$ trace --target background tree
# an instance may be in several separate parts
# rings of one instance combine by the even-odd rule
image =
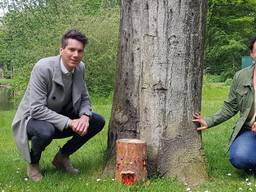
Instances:
[[[207,26],[208,30],[207,35],[207,44],[205,62],[205,71],[206,73],[222,75],[222,79],[231,78],[237,70],[241,69],[241,57],[244,55],[248,55],[248,43],[250,38],[256,34],[256,0],[209,0],[209,10],[207,20]]]
[[[191,184],[198,184],[205,180],[207,176],[204,161],[202,157],[201,139],[192,122],[192,114],[200,109],[202,81],[203,41],[207,8],[207,1],[203,0],[189,0],[185,1],[171,0],[157,0],[153,1],[147,0],[143,1],[137,0],[121,0],[121,22],[119,46],[117,71],[116,84],[111,118],[109,127],[108,142],[108,155],[109,161],[106,170],[113,170],[114,163],[113,160],[115,152],[115,140],[122,138],[139,138],[146,141],[148,148],[148,166],[150,175],[171,176],[175,176]]]
[[[91,93],[103,96],[108,96],[112,94],[114,82],[115,66],[115,61],[117,49],[117,45],[119,20],[119,9],[113,0],[65,0],[30,0],[20,1],[15,0],[8,1],[9,11],[2,19],[2,25],[0,25],[0,64],[5,64],[5,78],[12,78],[9,72],[14,68],[14,88],[17,95],[21,95],[25,89],[32,67],[38,59],[59,53],[58,47],[60,46],[60,39],[63,32],[71,28],[75,28],[84,32],[89,37],[89,44],[85,54],[85,61],[88,70],[86,78]]]
[[[0,19],[0,64],[4,66],[4,74],[5,78],[14,78],[16,95],[21,95],[26,86],[31,68],[37,59],[58,53],[59,39],[64,31],[72,27],[77,28],[86,33],[90,40],[90,44],[86,52],[86,61],[88,69],[87,80],[89,87],[91,93],[103,96],[111,95],[113,90],[118,33],[119,19],[119,0],[45,0],[2,0],[0,3],[0,9],[9,10],[5,16]],[[248,55],[247,49],[248,39],[256,34],[256,4],[255,0],[209,0],[209,10],[207,18],[207,32],[205,61],[204,65],[205,73],[220,75],[222,81],[233,76],[234,72],[240,68],[242,55]]]

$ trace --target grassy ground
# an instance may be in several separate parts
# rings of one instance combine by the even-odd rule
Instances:
[[[80,176],[70,176],[64,173],[61,173],[55,170],[50,163],[53,156],[64,141],[60,140],[52,142],[43,154],[41,163],[45,176],[44,180],[38,184],[27,180],[26,175],[26,163],[18,156],[11,132],[10,124],[15,112],[16,111],[0,111],[0,188],[0,192],[15,191],[40,191],[66,191],[132,191],[171,191],[175,192],[184,191],[216,192],[251,191],[256,191],[256,182],[254,178],[236,170],[231,166],[228,160],[227,146],[230,133],[237,117],[234,118],[222,124],[203,133],[203,140],[205,149],[205,153],[208,163],[208,170],[210,178],[208,182],[195,189],[188,190],[189,186],[185,186],[173,179],[162,179],[156,178],[141,184],[130,187],[123,186],[117,183],[110,178],[102,178],[101,174],[103,165],[103,158],[107,140],[107,125],[104,131],[94,138],[80,150],[71,157],[75,166],[80,168],[82,172]],[[222,105],[223,101],[227,96],[228,90],[228,86],[219,83],[209,84],[206,83],[203,89],[202,114],[206,116],[212,114]],[[109,120],[111,108],[111,99],[98,99],[93,100],[94,110],[102,114]]]
[[[14,81],[11,79],[0,79],[0,85],[6,85],[7,84],[8,85],[12,83]]]

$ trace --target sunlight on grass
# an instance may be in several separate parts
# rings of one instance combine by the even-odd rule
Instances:
[[[47,148],[42,156],[41,165],[45,176],[43,181],[39,183],[34,183],[26,179],[26,164],[18,155],[14,141],[12,137],[11,126],[11,121],[16,111],[0,111],[0,130],[1,128],[0,141],[0,192],[15,191],[37,191],[41,192],[50,191],[130,191],[171,191],[175,192],[184,191],[216,192],[250,191],[256,191],[256,182],[254,178],[236,170],[229,164],[227,149],[229,136],[237,118],[236,117],[220,125],[203,132],[203,143],[205,151],[205,155],[208,163],[208,169],[210,180],[196,189],[192,189],[188,186],[183,185],[174,179],[168,178],[153,178],[146,182],[130,187],[123,186],[114,181],[113,178],[105,178],[101,175],[104,164],[104,154],[107,144],[107,129],[111,111],[111,98],[103,98],[94,97],[92,100],[94,111],[103,115],[106,119],[106,125],[102,132],[88,142],[85,146],[72,156],[72,160],[75,166],[79,167],[82,173],[77,177],[68,175],[64,173],[56,171],[51,164],[51,161],[58,149],[68,139],[62,140],[54,140]],[[206,83],[203,89],[202,112],[203,116],[207,116],[213,114],[222,104],[228,93],[229,87],[223,84],[215,83]]]

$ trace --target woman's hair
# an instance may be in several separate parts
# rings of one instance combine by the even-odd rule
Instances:
[[[249,48],[252,53],[253,49],[253,46],[256,41],[256,37],[255,37],[251,38],[251,39],[249,43]]]

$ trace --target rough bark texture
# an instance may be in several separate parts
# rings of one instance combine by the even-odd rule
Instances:
[[[197,132],[192,122],[192,114],[200,109],[202,81],[203,41],[207,8],[207,0],[121,0],[121,15],[120,38],[117,71],[116,84],[111,118],[109,126],[108,145],[108,157],[109,159],[106,170],[112,169],[114,163],[113,158],[115,154],[115,140],[123,138],[136,138],[145,140],[148,148],[148,169],[149,175],[176,176],[180,179],[188,183],[196,185],[202,183],[207,177],[204,159],[202,155],[201,136]]]

